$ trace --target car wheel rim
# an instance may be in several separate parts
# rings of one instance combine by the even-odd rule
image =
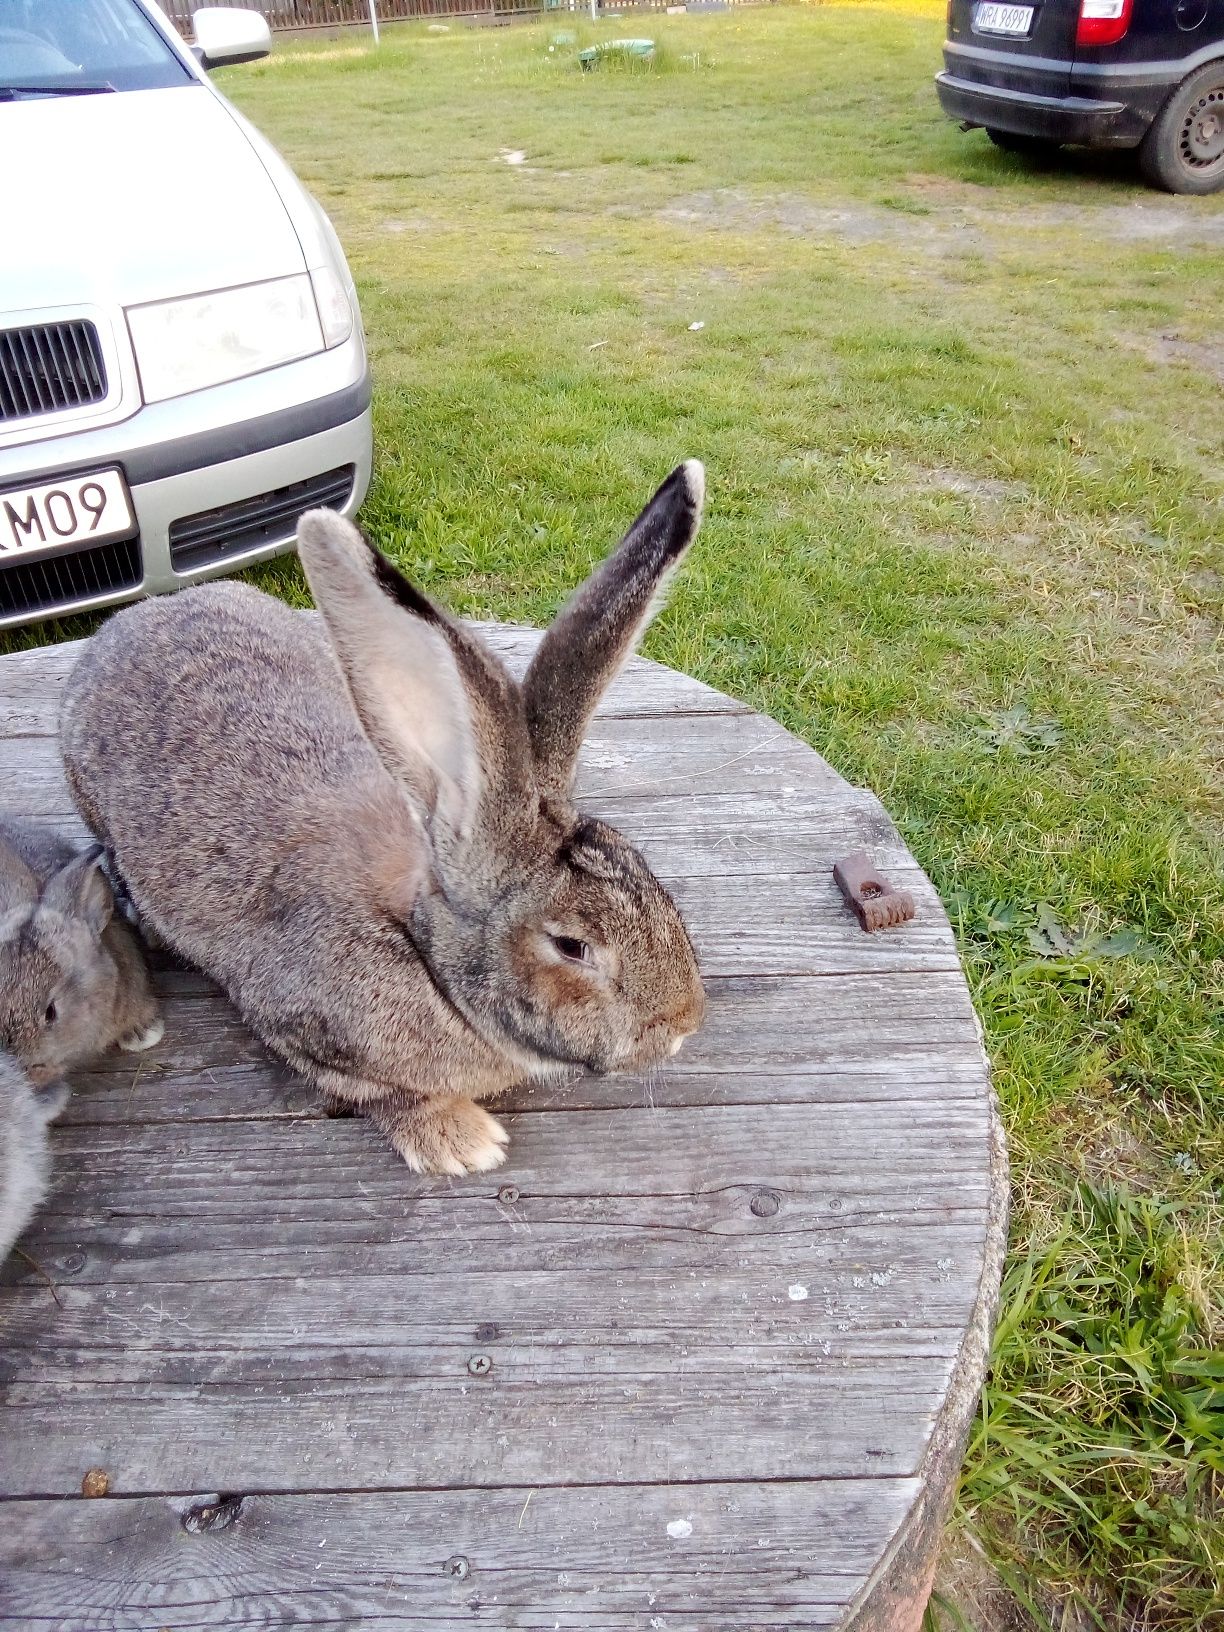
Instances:
[[[1224,85],[1211,88],[1196,101],[1188,111],[1180,132],[1179,149],[1183,162],[1188,168],[1198,171],[1224,167]]]

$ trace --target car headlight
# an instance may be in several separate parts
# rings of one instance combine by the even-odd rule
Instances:
[[[354,321],[353,310],[345,283],[337,270],[329,265],[310,272],[325,345],[329,349],[341,344],[351,336]]]
[[[261,283],[132,308],[126,314],[139,369],[144,400],[153,403],[240,378],[325,350],[325,339],[311,275],[304,273]],[[325,321],[335,327],[334,315]]]

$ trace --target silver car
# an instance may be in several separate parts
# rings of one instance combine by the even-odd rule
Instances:
[[[289,549],[300,512],[321,504],[352,515],[366,494],[371,462],[370,376],[352,279],[332,226],[277,152],[206,79],[208,67],[267,54],[267,22],[253,11],[206,7],[194,15],[196,46],[188,49],[150,0],[0,0],[0,415],[0,627],[166,591]]]

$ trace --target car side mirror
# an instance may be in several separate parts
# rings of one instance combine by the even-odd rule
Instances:
[[[234,7],[202,7],[191,15],[195,38],[195,54],[202,67],[209,70],[221,65],[239,63],[258,59],[268,55],[271,49],[271,34],[265,17],[256,11]]]

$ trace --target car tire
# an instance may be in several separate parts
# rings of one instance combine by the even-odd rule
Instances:
[[[1208,64],[1185,79],[1169,98],[1139,147],[1139,164],[1142,175],[1151,185],[1174,193],[1209,194],[1224,187],[1224,60]]]
[[[1051,157],[1062,145],[1055,139],[1014,133],[991,127],[986,127],[986,133],[990,141],[1001,150],[1021,156],[1033,158]]]

